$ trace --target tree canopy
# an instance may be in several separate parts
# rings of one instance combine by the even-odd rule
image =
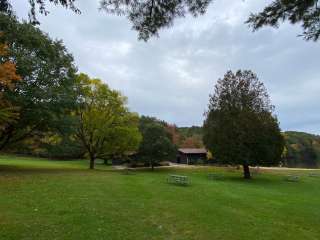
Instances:
[[[264,165],[274,165],[280,162],[284,144],[277,119],[273,114],[273,107],[270,103],[268,95],[264,86],[252,71],[239,71],[235,73],[230,71],[226,73],[223,79],[219,79],[215,87],[214,92],[210,97],[206,119],[204,123],[204,143],[209,151],[212,152],[217,161],[227,164],[242,165],[244,169],[244,178],[250,178],[249,166]]]
[[[100,9],[105,10],[107,13],[126,16],[132,24],[132,28],[138,32],[138,39],[148,40],[151,36],[158,36],[159,29],[172,26],[175,18],[183,17],[188,13],[196,17],[196,16],[204,14],[209,4],[212,0],[169,0],[165,1],[161,0],[100,0]],[[29,0],[30,5],[29,18],[32,24],[38,24],[37,15],[37,8],[40,14],[47,15],[49,12],[46,7],[46,3],[49,2],[70,9],[76,13],[80,13],[80,10],[75,5],[76,0]],[[0,0],[0,11],[5,12],[9,14],[13,14],[13,8],[10,0]]]
[[[301,24],[303,30],[302,36],[307,40],[311,40],[318,41],[320,34],[320,9],[318,0],[275,0],[267,6],[259,13],[255,14],[251,14],[247,22],[252,26],[253,30],[257,30],[265,26],[279,27],[280,23],[288,20],[292,24]]]
[[[48,2],[70,9],[76,13],[80,13],[80,11],[74,4],[76,0],[29,0],[30,8],[29,15],[29,19],[32,24],[39,24],[39,22],[37,19],[37,10],[38,10],[40,14],[44,14],[45,15],[49,14],[49,12],[46,7],[46,3]],[[14,11],[10,0],[0,0],[0,12],[4,12],[10,15],[13,15]]]
[[[132,24],[132,28],[138,32],[138,39],[147,40],[151,37],[158,36],[160,29],[172,26],[174,19],[185,16],[188,13],[195,17],[204,14],[206,11],[207,7],[212,0],[169,0],[165,1],[161,0],[142,0],[138,1],[132,0],[101,0],[101,8],[108,13],[126,16]]]
[[[172,26],[176,18],[185,17],[188,13],[195,17],[204,14],[212,0],[119,0],[100,0],[100,9],[105,11],[110,14],[114,14],[126,17],[132,24],[132,28],[138,32],[138,38],[145,41],[154,36],[158,36],[161,29]],[[318,0],[274,0],[259,13],[252,13],[246,22],[249,23],[253,30],[257,30],[265,26],[279,27],[280,23],[288,20],[293,24],[301,23],[304,30],[303,35],[306,40],[318,40],[320,33],[320,9],[318,5]],[[52,3],[70,9],[76,13],[81,13],[75,4],[76,0],[29,0],[30,7],[29,16],[30,22],[34,24],[39,24],[37,17],[37,12],[46,15],[50,12],[47,9],[46,3]],[[14,11],[10,0],[0,0],[0,11],[12,15]]]

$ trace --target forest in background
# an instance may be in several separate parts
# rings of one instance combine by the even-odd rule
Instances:
[[[290,167],[311,167],[311,168],[320,166],[320,136],[303,132],[288,131],[283,133],[285,140],[285,148],[283,156],[283,165]]]

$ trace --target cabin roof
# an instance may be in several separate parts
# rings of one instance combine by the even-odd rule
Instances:
[[[178,151],[185,154],[206,154],[207,152],[207,150],[203,148],[179,148]]]

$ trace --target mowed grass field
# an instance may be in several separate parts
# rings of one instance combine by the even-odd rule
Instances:
[[[95,170],[88,170],[87,161],[56,161],[24,157],[0,156],[0,239],[8,240],[13,239],[18,240],[85,239],[136,240],[167,239],[177,240],[254,239],[299,240],[320,239],[320,177],[309,177],[307,171],[293,171],[302,176],[300,182],[288,182],[283,180],[288,171],[265,170],[257,175],[251,180],[243,180],[240,171],[218,168],[174,169],[176,168],[158,169],[154,172],[146,170],[135,171],[135,174],[125,175],[120,171],[101,165]],[[185,187],[167,184],[166,179],[169,174],[179,174],[189,176],[192,185]],[[209,181],[206,175],[211,172],[219,172],[225,176],[221,180]]]

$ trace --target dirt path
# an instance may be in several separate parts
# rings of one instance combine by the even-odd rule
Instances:
[[[320,169],[301,168],[297,168],[279,167],[258,167],[258,169],[265,170],[273,170],[286,171],[290,170],[299,171],[303,170],[304,171],[320,171]],[[171,163],[170,166],[180,168],[204,168],[209,167],[211,166],[199,165],[195,165],[177,164]],[[257,169],[257,167],[251,167],[251,169]],[[228,168],[227,166],[226,168]]]
[[[252,170],[258,169],[263,170],[269,170],[288,171],[319,171],[320,173],[320,169],[299,168],[295,168],[279,167],[251,167]],[[180,164],[170,163],[170,165],[168,166],[159,166],[155,168],[187,168],[191,169],[193,168],[195,169],[212,167],[216,167],[218,166],[202,165],[194,165]],[[119,170],[123,170],[128,169],[132,170],[145,169],[150,169],[150,167],[144,167],[132,168],[128,168],[124,166],[113,166],[114,169]],[[220,167],[223,168],[229,168],[227,167]],[[234,167],[229,167],[232,168],[236,168]]]

